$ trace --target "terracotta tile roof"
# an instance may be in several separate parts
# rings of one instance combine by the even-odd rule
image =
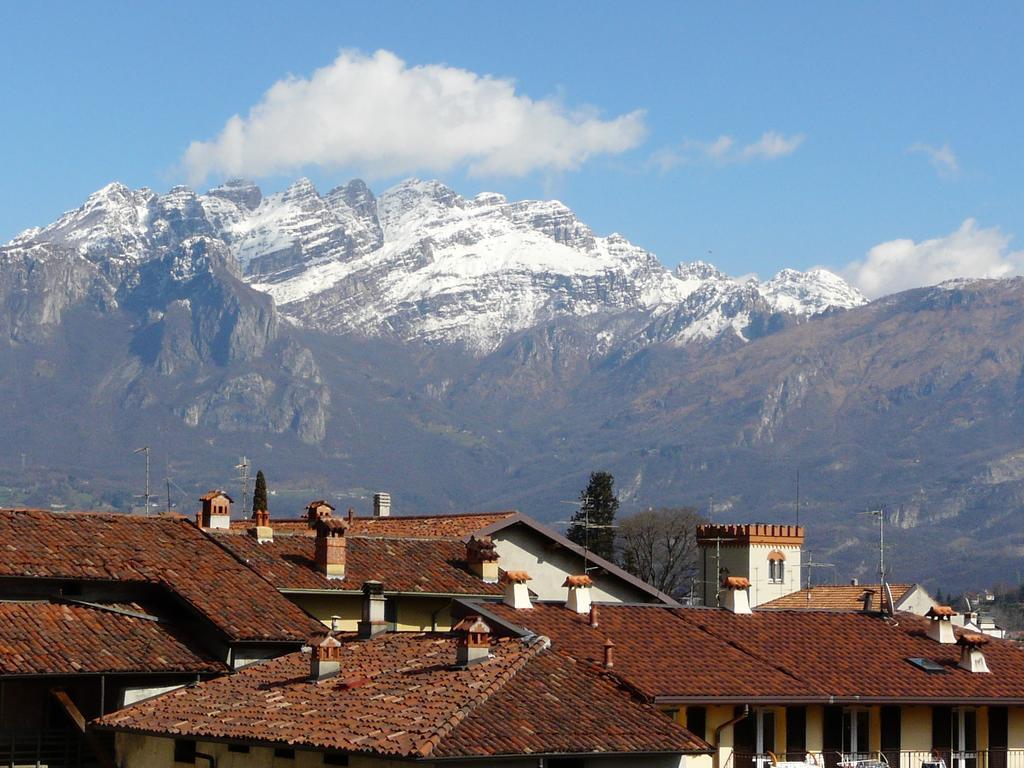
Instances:
[[[490,513],[470,513],[412,516],[363,517],[355,516],[349,529],[349,535],[413,538],[444,538],[463,539],[490,525],[500,522],[515,515],[515,510]],[[293,533],[311,533],[305,518],[275,518],[272,513],[270,524],[276,530]],[[244,530],[253,526],[253,522],[249,519],[231,521],[231,528]],[[347,520],[347,515],[336,513],[334,517],[342,517]]]
[[[956,644],[941,644],[927,637],[928,620],[908,613],[897,613],[895,619],[860,612],[755,610],[753,615],[736,615],[723,610],[675,609],[676,615],[748,654],[798,677],[820,697],[833,696],[840,700],[943,700],[968,702],[1001,699],[1024,701],[1024,652],[1012,642],[993,639],[983,652],[992,674],[974,674],[958,667],[961,650]],[[907,661],[910,657],[934,660],[946,670],[942,673],[927,673]]]
[[[35,510],[0,510],[0,577],[99,580],[159,584],[189,604],[232,641],[303,642],[319,624],[273,589],[188,521],[178,517],[145,517],[92,513],[57,513]]]
[[[762,604],[760,608],[849,610],[860,610],[863,605],[861,596],[867,589],[875,592],[874,606],[880,605],[881,586],[877,584],[865,584],[861,585],[824,585],[803,589]],[[896,604],[915,586],[912,584],[889,584]]]
[[[484,756],[558,751],[572,753],[636,751],[678,752],[707,750],[707,745],[621,689],[595,669],[548,650],[542,638],[526,643],[514,638],[494,641],[489,660],[463,669],[455,668],[455,641],[451,636],[391,634],[366,642],[346,640],[341,651],[341,675],[316,683],[309,681],[310,655],[299,652],[248,667],[240,672],[148,700],[106,716],[94,724],[105,729],[245,742],[274,743],[402,758]]]
[[[507,621],[551,638],[555,650],[600,664],[603,660],[605,639],[615,642],[615,671],[650,698],[665,695],[723,697],[744,697],[755,691],[777,697],[809,695],[813,692],[805,684],[773,665],[762,662],[739,650],[727,641],[717,639],[663,607],[631,605],[600,604],[597,628],[590,627],[590,617],[567,610],[563,604],[534,602],[532,609],[518,611],[503,604],[485,604],[486,611]]]
[[[149,610],[135,603],[95,607],[79,604],[38,601],[0,602],[0,676],[59,674],[63,675],[140,672],[222,673],[227,670],[225,665],[189,644],[173,625],[127,614],[152,614]]]
[[[940,644],[927,636],[928,620],[908,613],[897,613],[895,619],[858,612],[756,609],[752,615],[738,615],[725,610],[702,608],[667,609],[651,606],[601,604],[598,628],[590,627],[588,617],[575,614],[559,604],[535,603],[531,611],[517,611],[502,604],[487,604],[484,612],[552,638],[553,649],[595,661],[601,659],[603,641],[607,638],[616,643],[615,672],[650,697],[707,701],[726,699],[776,701],[794,700],[929,701],[1024,700],[1024,651],[1011,642],[992,638],[983,651],[991,674],[974,674],[958,667],[961,650],[956,644]],[[928,673],[907,661],[911,658],[926,658],[943,666],[944,673]]]
[[[499,595],[503,591],[500,585],[487,583],[467,570],[465,562],[465,543],[449,539],[410,539],[363,537],[346,535],[346,566],[344,579],[328,579],[316,569],[314,558],[315,538],[302,535],[276,535],[273,542],[258,544],[252,536],[224,532],[210,532],[213,537],[277,589],[323,589],[359,591],[365,581],[374,580],[382,582],[387,593],[399,592],[456,595]]]

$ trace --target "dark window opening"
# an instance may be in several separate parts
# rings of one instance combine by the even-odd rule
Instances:
[[[323,763],[326,765],[349,766],[349,754],[326,752],[323,757]]]
[[[706,739],[706,707],[687,707],[686,712],[686,729],[701,739]]]
[[[232,744],[228,744],[228,751],[234,753],[248,754],[250,751],[250,747],[246,745]]]
[[[174,761],[182,763],[194,764],[196,755],[196,742],[192,740],[174,739]]]
[[[294,749],[286,748],[274,748],[274,757],[287,760],[294,760],[295,756],[295,752]]]

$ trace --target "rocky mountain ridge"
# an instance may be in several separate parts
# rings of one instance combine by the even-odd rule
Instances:
[[[9,253],[48,249],[81,256],[110,281],[113,292],[134,268],[193,238],[206,238],[225,247],[245,282],[273,297],[282,314],[296,324],[328,332],[462,346],[479,355],[492,351],[512,334],[559,317],[614,312],[646,312],[663,328],[674,328],[676,344],[713,339],[726,332],[746,340],[748,328],[758,317],[779,314],[802,318],[866,303],[859,293],[827,270],[783,271],[767,282],[734,280],[701,261],[669,270],[654,256],[617,234],[600,237],[557,200],[509,202],[503,195],[488,192],[467,200],[437,181],[407,180],[377,196],[358,179],[321,195],[307,179],[300,179],[281,192],[266,196],[255,185],[235,180],[201,195],[180,186],[161,196],[147,189],[131,190],[116,182],[96,192],[80,207],[48,226],[24,231],[4,248]]]

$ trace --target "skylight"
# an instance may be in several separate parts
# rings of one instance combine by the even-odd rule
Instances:
[[[947,671],[945,667],[938,663],[932,660],[920,657],[908,657],[906,660],[916,667],[928,673],[946,673]]]

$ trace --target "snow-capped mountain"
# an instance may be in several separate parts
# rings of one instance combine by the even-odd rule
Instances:
[[[255,288],[273,297],[282,314],[293,323],[334,333],[392,337],[407,341],[460,344],[477,353],[489,352],[511,334],[553,319],[629,311],[645,313],[660,327],[657,338],[684,344],[733,332],[743,340],[754,315],[777,313],[803,317],[866,303],[859,293],[828,270],[783,271],[767,282],[734,279],[699,261],[670,271],[653,255],[617,234],[598,236],[560,201],[511,201],[493,192],[466,199],[438,181],[407,180],[376,197],[359,179],[321,195],[308,179],[300,179],[281,192],[266,196],[254,185],[236,180],[199,195],[183,186],[162,195],[113,183],[91,195],[84,205],[48,226],[25,231],[3,249],[8,254],[55,251],[89,261],[110,282],[112,293],[141,264],[201,237],[226,247],[239,274]]]

